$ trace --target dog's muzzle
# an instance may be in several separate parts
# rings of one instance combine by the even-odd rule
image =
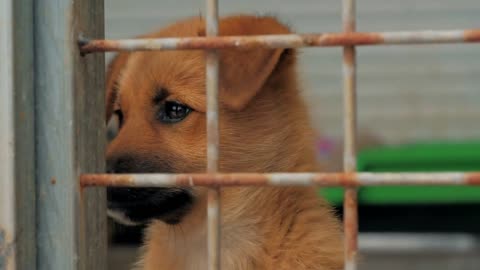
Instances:
[[[177,224],[188,213],[192,206],[194,201],[194,197],[191,189],[185,188],[146,188],[107,187],[108,215],[121,224],[133,226],[145,224],[156,219],[161,220],[168,224]],[[107,163],[107,172],[112,173],[144,173],[161,172],[162,168],[155,166],[144,161],[140,163],[133,158],[118,158],[113,161],[109,160]]]
[[[108,208],[109,216],[121,223],[127,225],[139,225],[147,223],[152,220],[157,219],[161,220],[169,224],[175,224],[180,222],[182,218],[190,209],[193,203],[193,196],[189,190],[178,188],[137,188],[109,187],[107,190]]]

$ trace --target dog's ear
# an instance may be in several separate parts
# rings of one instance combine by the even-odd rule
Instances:
[[[106,121],[108,122],[112,115],[117,94],[118,89],[117,88],[117,83],[122,71],[126,64],[128,57],[129,53],[119,53],[112,59],[108,66],[106,74],[106,94],[105,98],[106,106]]]
[[[240,48],[242,49],[224,49],[219,51],[220,59],[220,98],[223,103],[233,110],[242,110],[256,94],[261,90],[265,83],[272,73],[279,62],[281,56],[284,49]],[[287,34],[291,32],[287,27],[272,17],[266,17],[244,16],[240,15],[226,18],[220,21],[219,32],[220,36],[258,35],[277,34]],[[204,30],[200,30],[199,35],[204,34]]]

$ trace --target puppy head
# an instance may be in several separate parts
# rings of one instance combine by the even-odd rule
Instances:
[[[107,166],[110,173],[161,173],[204,172],[206,168],[206,113],[205,51],[158,51],[149,52],[120,53],[111,63],[107,80],[107,119],[118,131],[108,147],[107,156]],[[285,142],[292,141],[287,132],[281,132],[291,124],[302,120],[290,115],[292,109],[297,112],[303,108],[295,108],[298,96],[294,71],[295,55],[294,50],[274,49],[220,50],[220,170],[225,172],[232,171],[264,171],[281,170],[282,166],[288,166],[290,160],[278,158],[290,150],[286,149]],[[205,197],[203,189],[173,188],[108,188],[110,215],[131,224],[143,223],[153,219],[160,219],[168,223],[178,223],[196,201]],[[235,16],[220,20],[220,36],[240,35],[287,34],[289,29],[271,17]],[[158,32],[143,37],[175,37],[203,35],[205,22],[202,18],[192,18],[172,25]]]

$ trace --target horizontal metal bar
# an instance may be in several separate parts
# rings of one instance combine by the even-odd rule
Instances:
[[[295,185],[306,186],[310,185],[329,186],[364,186],[387,185],[480,185],[480,172],[454,172],[450,173],[270,173],[272,174],[250,173],[210,174],[206,173],[200,174],[85,174],[80,176],[80,182],[83,187],[90,186],[117,186],[140,187],[186,186],[258,186],[271,185],[282,186]]]
[[[79,39],[79,45],[82,53],[88,53],[106,51],[115,51],[162,50],[184,50],[207,49],[244,48],[260,47],[267,48],[278,48],[326,46],[370,45],[393,44],[415,44],[438,43],[449,43],[480,42],[480,29],[469,29],[471,30],[423,31],[391,32],[367,32],[308,34],[267,35],[247,36],[200,37],[169,38],[143,39],[103,40],[91,40],[81,37]]]

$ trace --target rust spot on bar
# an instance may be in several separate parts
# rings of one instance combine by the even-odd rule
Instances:
[[[52,177],[50,181],[51,184],[53,185],[57,184],[55,183],[57,182],[55,177]]]
[[[315,46],[315,44],[320,43],[321,43],[323,39],[322,39],[324,35],[321,35],[319,36],[311,34],[312,35],[307,35],[303,36],[303,43],[308,46]]]
[[[345,236],[346,237],[345,241],[347,253],[347,259],[355,264],[356,253],[358,246],[358,241],[357,237],[358,231],[358,213],[357,209],[358,207],[357,192],[357,188],[348,188],[345,190],[344,205],[345,220],[344,224]]]
[[[83,54],[95,52],[100,52],[108,50],[109,51],[118,51],[122,50],[119,42],[114,40],[90,40],[86,39],[82,42],[79,41],[80,49],[80,50]]]
[[[133,177],[129,175],[111,174],[91,174],[89,175],[81,175],[80,178],[80,183],[81,187],[92,186],[109,186],[120,185],[124,186],[126,185],[130,185],[134,183]]]
[[[227,181],[228,181],[233,185],[243,184],[250,185],[265,185],[269,182],[269,177],[266,175],[259,174],[255,175],[250,174],[245,174],[237,173],[239,174],[234,174],[230,175],[230,176]]]
[[[464,36],[466,42],[480,42],[480,30],[466,30]]]
[[[181,50],[186,49],[192,49],[213,48],[219,49],[223,48],[228,47],[226,40],[228,40],[228,38],[221,38],[214,36],[209,37],[189,38],[181,39],[180,41],[177,45],[177,49]]]
[[[467,184],[472,185],[480,185],[480,172],[476,173],[471,173],[467,174],[467,178],[466,180]]]
[[[345,172],[345,173],[338,175],[340,176],[339,178],[340,182],[338,183],[342,186],[347,187],[352,187],[360,185],[360,184],[357,178],[357,173],[353,172]]]
[[[323,186],[337,186],[352,187],[360,185],[360,184],[357,178],[357,174],[352,172],[353,173],[340,173],[322,174],[318,174],[314,176],[313,182],[318,185]]]
[[[321,42],[318,43],[323,46],[327,46],[348,45],[367,45],[380,44],[385,42],[381,34],[375,33],[346,33],[344,34],[328,34],[321,37]]]

